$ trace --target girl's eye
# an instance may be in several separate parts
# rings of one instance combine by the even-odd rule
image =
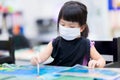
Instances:
[[[70,26],[70,28],[74,28],[74,26]]]
[[[62,24],[60,25],[64,26],[66,25]]]

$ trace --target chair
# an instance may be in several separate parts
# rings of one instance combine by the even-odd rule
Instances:
[[[115,56],[114,54],[114,56],[115,60],[114,58],[115,61],[106,65],[105,67],[110,68],[120,68],[120,38],[119,36],[116,40],[117,44],[117,52]]]
[[[13,45],[15,50],[26,48],[31,48],[29,41],[24,35],[13,35],[12,38],[13,43],[14,41]]]
[[[108,63],[110,62],[114,62],[118,61],[118,46],[117,48],[118,44],[117,45],[118,41],[118,38],[114,38],[113,41],[95,41],[95,46],[99,53],[102,55],[112,56],[113,58],[113,60],[111,60],[109,56],[109,58],[110,60],[105,61]]]
[[[14,50],[12,39],[13,38],[9,38],[9,40],[0,40],[0,49],[1,51],[4,50],[9,52],[9,56],[0,56],[0,64],[5,63],[12,64],[10,63],[15,63]]]

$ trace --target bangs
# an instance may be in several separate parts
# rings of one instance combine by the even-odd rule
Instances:
[[[78,25],[82,25],[86,24],[87,18],[87,9],[85,5],[84,4],[73,1],[71,1],[66,3],[65,3],[61,9],[58,17],[58,25],[60,20],[60,19],[67,20],[65,21],[77,22],[80,24]]]
[[[61,18],[68,21],[77,22],[82,22],[80,21],[82,17],[82,13],[83,14],[80,8],[78,7],[68,6],[70,7],[65,7],[61,12],[62,16],[61,14]]]

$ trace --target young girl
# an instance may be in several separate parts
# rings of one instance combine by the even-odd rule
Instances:
[[[65,3],[61,9],[58,18],[58,24],[57,22],[59,36],[49,43],[45,50],[37,56],[33,57],[31,61],[33,65],[44,62],[46,60],[51,56],[55,59],[54,60],[50,65],[61,66],[73,66],[77,64],[84,65],[88,65],[89,68],[102,67],[106,66],[105,65],[105,61],[102,56],[98,53],[93,44],[87,39],[86,38],[88,35],[89,30],[87,24],[86,25],[87,19],[87,9],[85,5],[79,2],[75,1],[69,1]]]

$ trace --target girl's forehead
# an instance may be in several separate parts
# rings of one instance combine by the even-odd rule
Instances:
[[[80,23],[76,22],[69,21],[62,19],[60,19],[60,23],[64,23],[68,24],[66,23],[70,24],[74,24],[78,25]]]

